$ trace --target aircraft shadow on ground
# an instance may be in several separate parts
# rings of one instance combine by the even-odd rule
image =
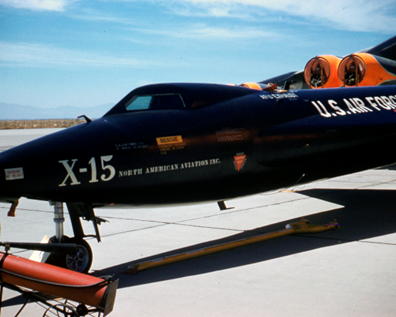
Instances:
[[[221,239],[168,252],[111,267],[95,272],[94,275],[99,276],[111,274],[120,279],[119,288],[129,287],[212,272],[251,264],[311,250],[383,235],[396,232],[396,214],[394,208],[394,202],[396,198],[396,191],[388,190],[358,190],[336,189],[313,189],[300,191],[301,194],[339,204],[346,207],[305,216],[313,224],[325,224],[336,219],[341,225],[340,229],[315,234],[293,235],[265,241],[242,247],[151,269],[128,275],[123,273],[128,266],[148,260],[180,253],[241,238],[284,229],[286,224],[300,220],[301,219],[292,219]]]

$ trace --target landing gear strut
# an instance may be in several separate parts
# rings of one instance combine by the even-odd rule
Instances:
[[[92,206],[85,204],[67,203],[67,206],[72,224],[74,234],[74,238],[70,238],[64,235],[63,224],[65,220],[64,217],[64,210],[62,202],[50,202],[54,207],[55,236],[51,238],[51,242],[70,243],[76,244],[77,248],[76,254],[57,254],[51,253],[46,262],[58,266],[82,273],[87,273],[92,265],[93,255],[91,247],[84,239],[86,237],[95,237],[99,242],[101,241],[98,226],[102,222],[107,220],[96,217]],[[93,221],[95,231],[95,235],[85,235],[81,224],[80,217],[88,221]]]

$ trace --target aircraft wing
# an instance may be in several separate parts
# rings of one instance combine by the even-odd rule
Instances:
[[[366,49],[362,51],[362,53],[366,53],[382,57],[391,60],[396,61],[396,36],[393,37],[371,48]]]

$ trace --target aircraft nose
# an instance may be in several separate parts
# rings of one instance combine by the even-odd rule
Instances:
[[[5,202],[14,201],[16,195],[12,193],[12,189],[11,191],[12,183],[10,187],[9,182],[18,177],[18,170],[10,167],[5,156],[7,156],[5,154],[1,153],[0,154],[0,201]]]
[[[1,151],[0,154],[0,197],[5,188],[5,165],[3,157],[3,153]]]
[[[13,202],[19,199],[22,195],[23,187],[22,189],[21,185],[26,185],[24,181],[25,175],[23,165],[18,163],[15,159],[14,151],[12,149],[0,153],[0,202]]]

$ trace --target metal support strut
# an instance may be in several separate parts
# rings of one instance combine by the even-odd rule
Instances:
[[[50,205],[54,206],[54,218],[55,226],[56,238],[58,242],[61,242],[64,234],[64,228],[63,224],[65,220],[64,216],[64,212],[63,203],[61,202],[52,202],[51,200]]]

